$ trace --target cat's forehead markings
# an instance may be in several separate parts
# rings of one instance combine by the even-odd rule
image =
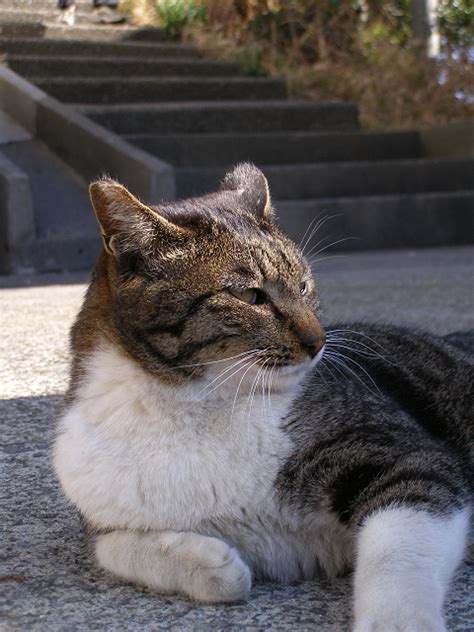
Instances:
[[[236,265],[231,271],[233,273],[239,276],[240,276],[248,278],[252,278],[255,276],[254,272],[247,268],[240,265]]]
[[[266,248],[260,250],[258,262],[263,276],[269,280],[276,280],[298,276],[302,273],[302,266],[297,256],[290,249],[286,249],[285,245],[275,240]]]

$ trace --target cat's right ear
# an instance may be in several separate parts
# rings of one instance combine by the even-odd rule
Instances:
[[[116,256],[122,252],[139,251],[145,254],[150,251],[153,244],[158,244],[163,247],[170,245],[183,238],[185,231],[169,221],[153,209],[142,203],[123,186],[111,179],[104,178],[92,183],[89,188],[90,197],[100,229],[105,250],[108,254]]]

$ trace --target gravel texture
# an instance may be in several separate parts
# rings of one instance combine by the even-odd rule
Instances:
[[[2,430],[1,495],[4,552],[0,574],[2,613],[1,630],[55,631],[122,630],[132,631],[177,630],[310,630],[337,632],[350,629],[350,580],[304,582],[288,586],[256,584],[248,603],[230,606],[204,607],[176,598],[165,598],[117,581],[94,567],[84,543],[76,514],[62,496],[50,468],[50,448],[53,440],[55,415],[66,385],[68,365],[67,333],[85,291],[85,275],[11,277],[0,279],[1,346],[0,351],[0,386]],[[320,261],[317,272],[325,309],[324,322],[343,319],[411,325],[438,333],[474,329],[473,248],[355,254]],[[473,563],[466,561],[458,571],[447,601],[446,616],[449,632],[474,630]]]

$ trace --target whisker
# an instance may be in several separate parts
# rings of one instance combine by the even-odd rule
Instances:
[[[305,242],[301,250],[301,251],[304,256],[304,251],[317,231],[321,229],[324,224],[328,221],[342,215],[341,213],[337,213],[339,214],[327,215],[320,219],[311,232],[310,236],[308,238]],[[327,237],[319,241],[317,245],[326,239]]]
[[[321,218],[317,216],[317,217],[313,219],[310,225],[313,224],[316,220],[316,225],[313,226],[310,233],[308,237],[300,248],[301,250],[301,254],[304,255],[304,251],[322,224],[324,224],[325,220],[327,216],[325,216]]]
[[[253,400],[253,395],[252,397],[253,390],[260,373],[261,367],[260,368],[255,375],[250,389],[247,398],[243,413],[245,414],[248,406],[247,427],[247,431],[248,439],[250,442],[250,419],[251,411]]]
[[[309,251],[307,255],[308,257],[312,255],[312,256],[316,256],[320,254],[329,248],[338,244],[346,241],[356,239],[354,240],[359,240],[360,238],[356,236],[349,236],[351,237],[347,237],[337,240],[326,245],[315,253],[313,255],[313,250],[314,250],[320,242]]]
[[[311,266],[312,266],[319,262],[334,258],[344,258],[348,256],[346,255],[341,254],[337,255],[333,255],[322,257],[317,259],[313,259],[312,257],[309,260]],[[314,255],[312,256],[317,256],[318,255]]]
[[[276,360],[275,360],[270,370],[268,384],[268,390],[267,395],[268,399],[268,403],[271,416],[273,417],[273,413],[271,401],[271,396],[273,384],[275,377]]]
[[[344,379],[347,379],[347,377],[343,372],[326,353],[325,353],[322,359],[321,364],[324,362],[324,367],[328,369],[333,379],[337,381],[337,376],[333,373],[332,369],[336,370],[338,373],[344,377]]]
[[[220,359],[216,360],[198,363],[181,365],[171,368],[175,369],[186,368],[190,368],[204,366],[219,363],[225,362],[229,360],[241,357],[249,354],[253,354],[254,352],[261,351],[261,349],[257,348],[252,350],[246,351],[235,355]]]
[[[345,360],[349,361],[356,365],[368,378],[374,386],[379,393],[381,394],[381,392],[378,386],[369,373],[364,367],[351,357],[347,356],[341,352],[333,352],[335,353]]]
[[[232,439],[232,426],[234,413],[237,400],[238,396],[239,390],[245,377],[250,370],[261,360],[258,357],[254,362],[249,365],[241,377],[239,382],[237,388],[234,398],[230,418],[230,434]],[[246,406],[244,410],[245,413]]]
[[[206,391],[204,388],[204,393],[205,397],[206,397],[225,384],[225,383],[236,375],[243,369],[247,366],[247,362],[244,362],[233,372],[220,382],[216,385],[209,391]],[[201,392],[197,394],[201,394]]]
[[[315,367],[315,369],[318,375],[323,381],[326,387],[328,386],[327,382],[321,370],[322,367],[321,367],[323,359],[321,359],[321,360]]]
[[[252,384],[244,411],[244,413],[247,408],[247,404],[249,404],[248,418],[250,422],[251,406],[252,408],[253,401],[260,377],[265,365],[269,360],[267,359],[259,369],[254,379]]]
[[[312,228],[315,222],[319,221],[318,215],[311,220],[306,229],[302,237],[298,243],[298,246],[302,254],[304,250],[314,231],[313,232]],[[304,241],[309,231],[311,231],[308,240]]]
[[[344,373],[343,368],[350,373],[366,388],[368,388],[361,378],[354,371],[354,370],[347,366],[342,359],[336,356],[330,355],[328,351],[326,356],[328,361],[331,361],[333,367],[338,370],[338,371],[346,380],[348,376]]]
[[[359,341],[345,338],[327,338],[326,340],[331,349],[331,347],[339,347],[346,350],[368,358],[378,358],[395,366],[393,362],[389,359],[379,353],[367,345]],[[363,351],[359,349],[355,349],[347,345],[341,344],[345,342],[349,342],[355,345],[363,347],[367,351]]]
[[[266,390],[266,385],[268,377],[268,373],[265,369],[262,373],[261,380],[262,398],[262,410],[265,422],[267,423],[268,419],[267,411]]]
[[[247,374],[251,369],[253,367],[260,361],[260,358],[257,358],[254,362],[250,364],[240,379],[239,383],[237,387],[236,393],[234,397],[233,403],[231,411],[231,421],[233,416],[237,399],[239,390],[244,379]]]
[[[217,388],[223,385],[230,378],[241,370],[251,358],[246,357],[242,358],[225,369],[209,383],[202,389],[197,393],[197,397],[203,393],[207,395],[211,393]],[[238,366],[239,368],[209,391],[208,392],[209,387],[230,371],[232,371]]]
[[[349,372],[370,392],[375,396],[380,396],[381,392],[380,390],[372,378],[363,367],[352,359],[337,352],[326,351],[327,357],[331,358],[333,362],[340,365]],[[378,392],[378,394],[373,391],[361,378],[353,369],[345,364],[344,359],[352,362],[365,373],[372,383]]]
[[[326,235],[319,240],[316,244],[313,244],[310,250],[306,255],[306,258],[310,258],[312,253],[319,245],[323,244],[326,240],[330,240],[333,236],[332,232],[331,234]]]
[[[251,397],[247,419],[247,424],[248,440],[250,444],[250,434],[251,412],[253,403],[256,392],[257,392],[259,383],[264,374],[264,370],[265,366],[271,359],[267,358],[262,365],[257,373],[256,377],[252,386],[251,393]],[[266,414],[264,418],[266,421]]]
[[[203,391],[204,390],[213,384],[226,374],[231,371],[238,366],[247,362],[250,358],[247,356],[242,358],[241,358],[227,367],[222,370],[222,371],[203,387]]]
[[[364,333],[349,329],[331,329],[333,330],[328,330],[326,333],[327,335],[335,333],[349,333],[351,334],[360,336],[365,338],[372,342],[378,346],[385,352],[386,352],[386,350],[381,343]]]

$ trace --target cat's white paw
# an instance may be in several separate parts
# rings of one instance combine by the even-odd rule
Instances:
[[[248,599],[251,587],[251,574],[249,569],[239,556],[238,552],[219,539],[208,537],[204,538],[198,537],[187,542],[185,546],[189,548],[189,559],[191,563],[191,573],[183,585],[183,589],[188,596],[197,601],[209,603],[228,602],[234,602]]]
[[[358,621],[354,627],[353,632],[447,632],[446,627],[442,618],[435,615],[415,613],[410,614],[405,612],[398,615],[386,615],[370,616],[364,617]]]

